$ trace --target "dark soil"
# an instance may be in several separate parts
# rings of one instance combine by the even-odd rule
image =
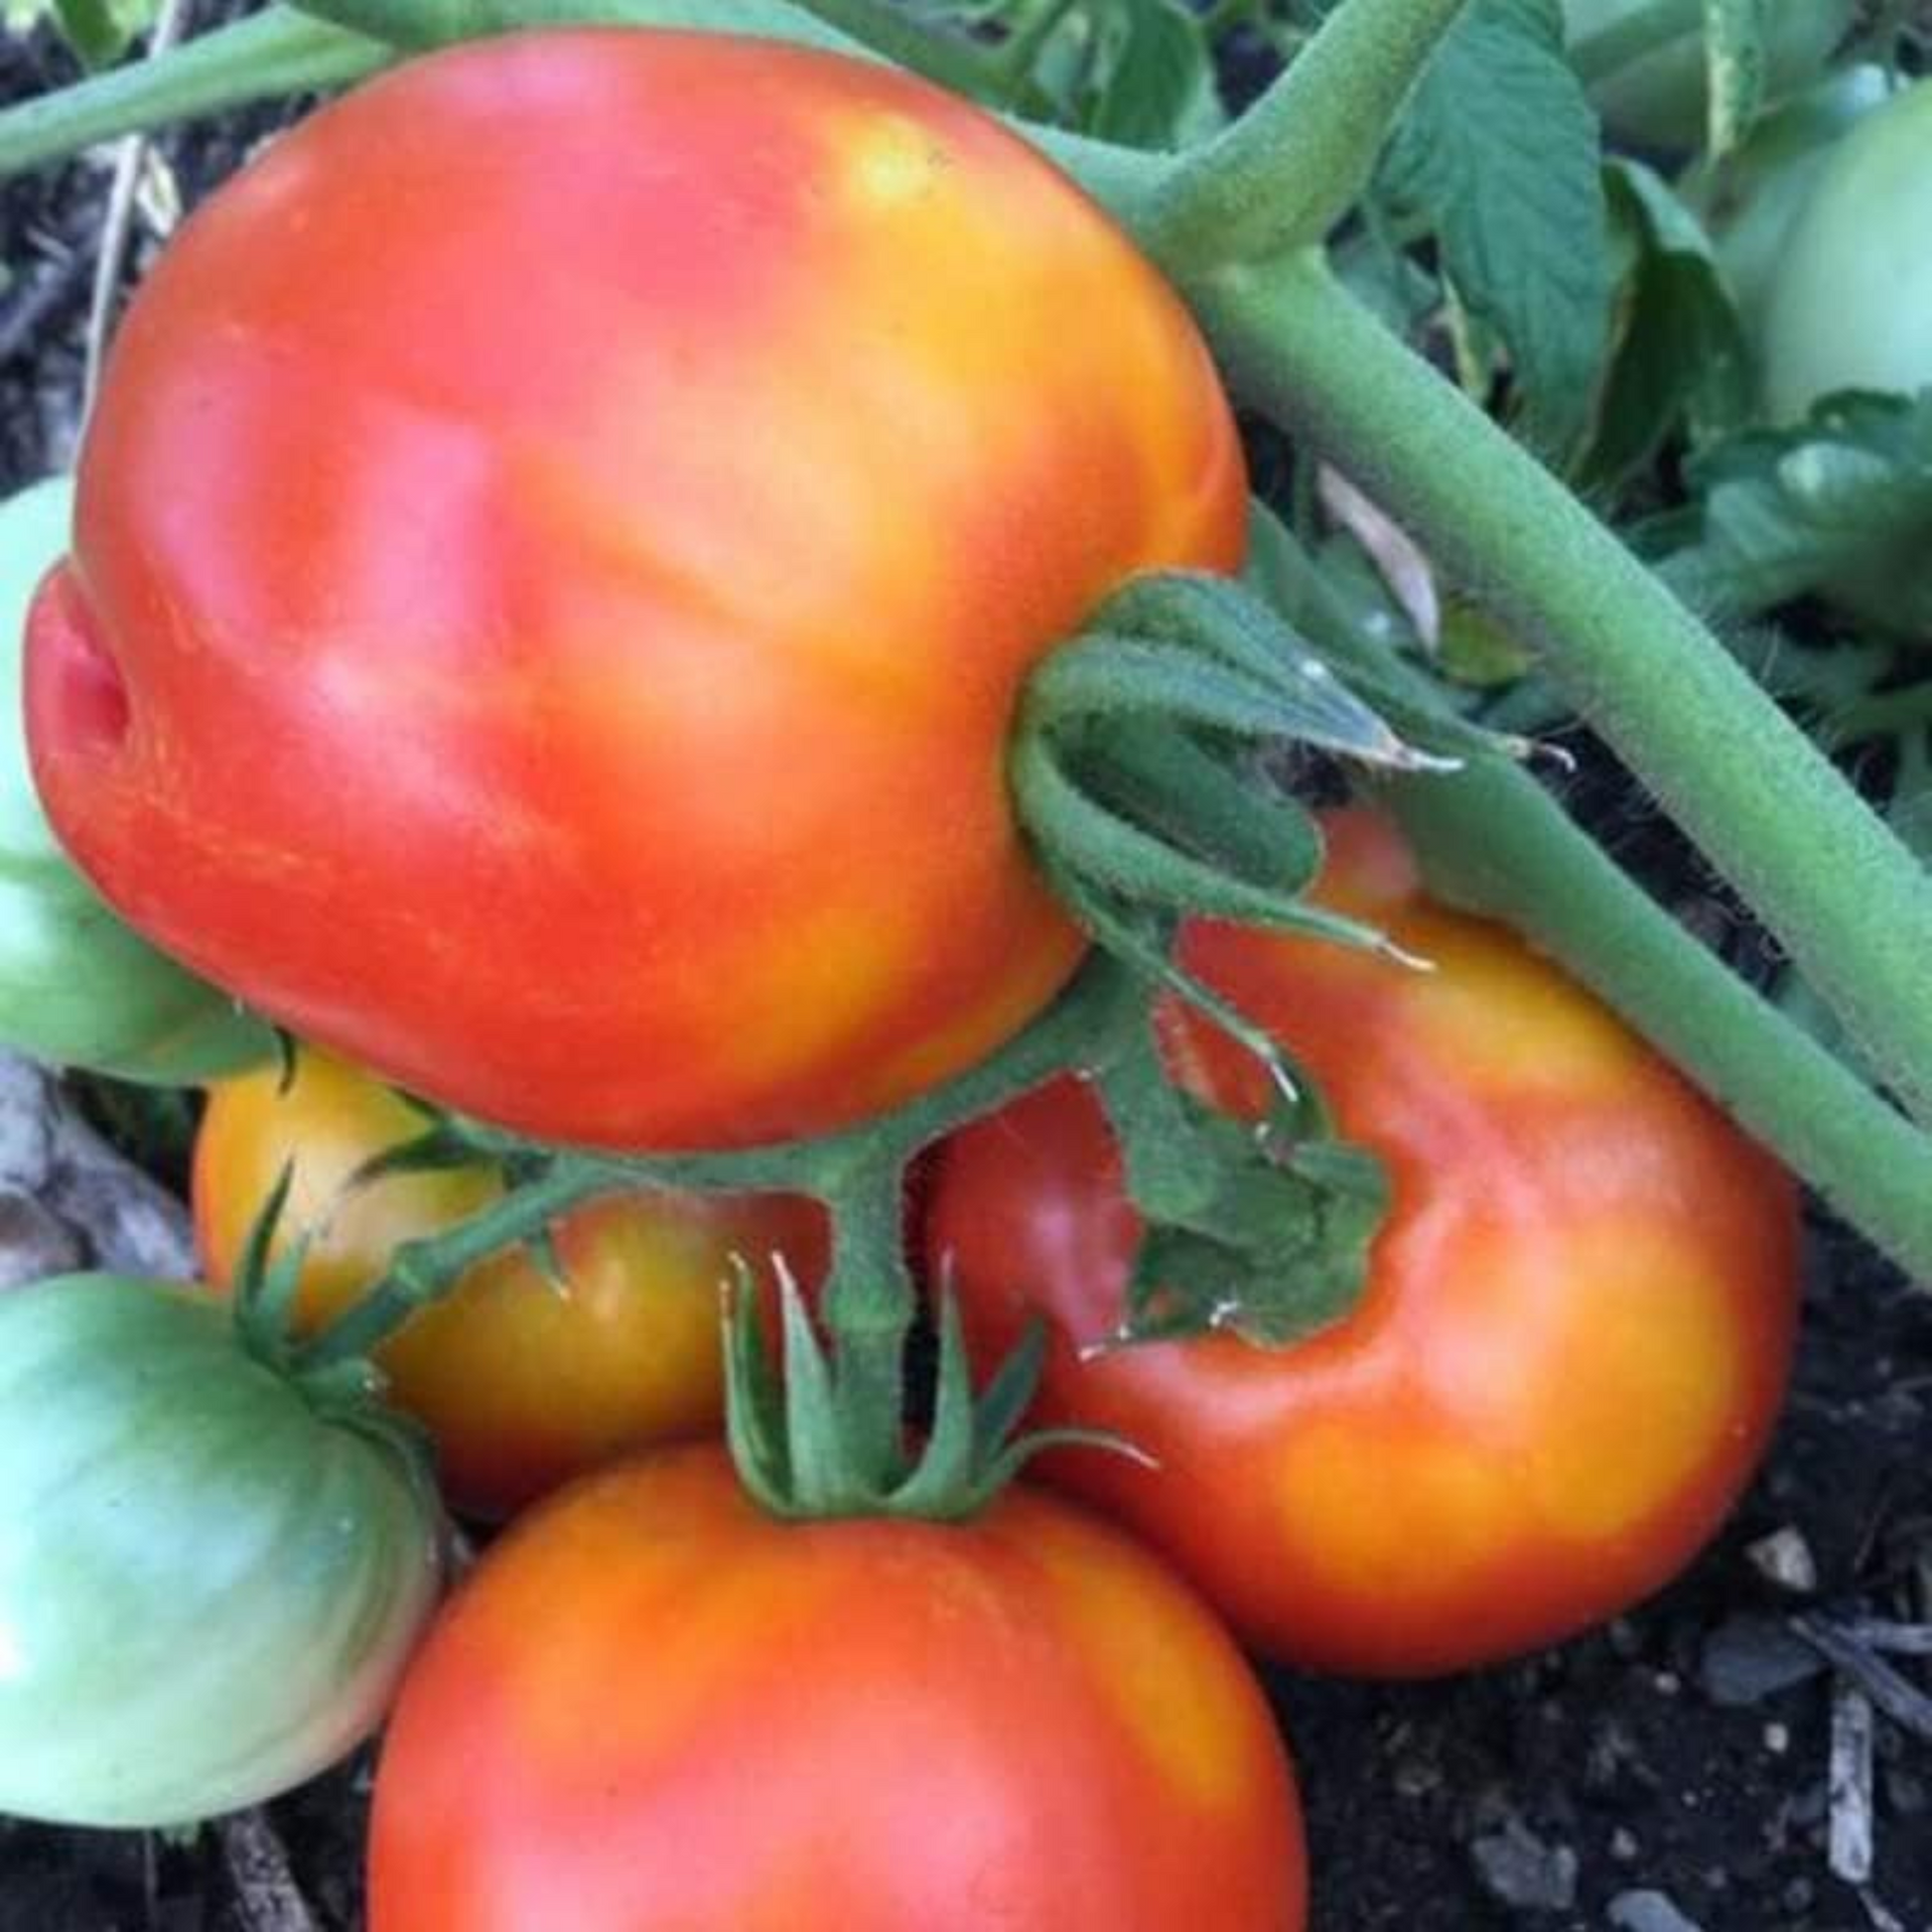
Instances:
[[[1873,1648],[1869,1621],[1932,1626],[1932,1297],[1916,1296],[1855,1239],[1822,1218],[1814,1229],[1807,1321],[1797,1383],[1767,1468],[1718,1545],[1674,1588],[1604,1629],[1511,1666],[1429,1685],[1383,1686],[1269,1678],[1304,1771],[1319,1932],[1488,1932],[1488,1928],[1620,1928],[1641,1932],[1932,1932],[1932,1712],[1925,1659]],[[0,1823],[0,1932],[349,1932],[360,1924],[357,1867],[368,1764],[363,1759],[259,1814],[194,1835],[80,1833]],[[75,437],[90,278],[109,172],[92,160],[0,186],[0,228],[8,277],[0,292],[0,491],[66,464]],[[1663,829],[1596,767],[1578,801],[1628,859],[1703,929],[1750,954],[1751,942]],[[243,116],[161,144],[188,204],[275,121]],[[0,99],[21,97],[68,77],[67,58],[44,36],[0,39]],[[1833,1732],[1852,1737],[1872,1709],[1869,1801],[1844,1750],[1833,1773]],[[1816,1579],[1795,1587],[1765,1574],[1765,1539],[1809,1557]],[[1845,1879],[1862,1820],[1874,1846],[1868,1878]]]

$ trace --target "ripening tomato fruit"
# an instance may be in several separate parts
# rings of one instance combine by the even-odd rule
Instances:
[[[878,1518],[783,1524],[748,1500],[722,1450],[706,1445],[620,1463],[561,1492],[490,1549],[418,1653],[388,1731],[374,1791],[368,1891],[371,1932],[1300,1932],[1307,1919],[1298,1794],[1268,1706],[1229,1639],[1194,1596],[1121,1534],[1053,1499],[1013,1489],[963,1526]]]
[[[441,1478],[452,1500],[474,1513],[503,1516],[624,1449],[720,1430],[724,1411],[721,1299],[740,1256],[759,1282],[774,1288],[774,1254],[809,1288],[823,1275],[829,1244],[823,1208],[807,1196],[637,1192],[590,1201],[560,1218],[551,1233],[558,1279],[528,1249],[512,1248],[475,1267],[446,1300],[423,1309],[378,1350],[392,1404],[418,1417],[437,1441]],[[197,1139],[192,1179],[198,1243],[210,1281],[230,1286],[251,1226],[286,1166],[292,1182],[277,1244],[310,1234],[296,1310],[296,1327],[310,1333],[354,1303],[385,1268],[397,1243],[437,1232],[487,1206],[502,1190],[494,1169],[398,1173],[350,1188],[350,1177],[370,1159],[423,1133],[424,1119],[391,1089],[331,1056],[304,1047],[286,1084],[276,1067],[225,1082],[211,1090]]]
[[[306,1389],[244,1353],[227,1312],[205,1296],[177,1286],[100,1274],[50,1279],[0,1296],[0,1812],[106,1828],[177,1826],[276,1796],[334,1763],[376,1727],[439,1593],[444,1524],[421,1458],[369,1405]]]
[[[1350,813],[1331,818],[1323,899],[1375,923],[1435,967],[1427,973],[1331,946],[1215,925],[1189,932],[1188,963],[1282,1039],[1320,1083],[1344,1135],[1377,1151],[1392,1178],[1392,1209],[1373,1246],[1364,1300],[1336,1326],[1278,1352],[1224,1334],[1119,1349],[1082,1361],[1076,1350],[1115,1331],[1138,1230],[1105,1119],[1085,1088],[1063,1080],[953,1139],[934,1176],[928,1252],[954,1282],[977,1354],[1003,1347],[1036,1306],[1053,1331],[1036,1419],[1112,1429],[1151,1451],[1159,1469],[1080,1449],[1042,1456],[1038,1472],[1099,1505],[1171,1559],[1259,1650],[1314,1668],[1405,1676],[1454,1669],[1554,1640],[1613,1612],[1672,1577],[1711,1534],[1757,1462],[1787,1380],[1796,1303],[1797,1202],[1790,1178],[1589,995],[1500,927],[1439,908],[1422,896],[1411,858],[1383,820]],[[1198,1022],[1175,1021],[1173,1059],[1187,1085],[1238,1114],[1262,1111],[1259,1065]]]
[[[820,1132],[900,1102],[982,1057],[1049,1002],[1084,944],[1029,858],[1008,802],[1005,743],[1026,673],[1129,575],[1162,566],[1235,569],[1244,548],[1244,474],[1230,413],[1203,343],[1168,286],[1082,192],[987,114],[885,66],[721,35],[610,29],[515,34],[443,51],[383,75],[282,138],[187,222],[128,311],[81,458],[73,559],[39,600],[29,653],[35,774],[68,848],[129,920],[275,1019],[421,1093],[541,1138],[655,1149],[749,1144]]]

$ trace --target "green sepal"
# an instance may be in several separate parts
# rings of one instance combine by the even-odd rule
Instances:
[[[1139,1455],[1130,1445],[1102,1431],[1063,1429],[1014,1434],[1035,1390],[1043,1355],[1042,1335],[1035,1323],[992,1378],[984,1395],[976,1396],[956,1297],[942,1293],[937,1311],[937,1360],[931,1425],[921,1443],[903,1437],[900,1456],[889,1471],[870,1469],[840,1390],[839,1362],[821,1343],[794,1278],[780,1268],[780,1289],[785,1355],[782,1381],[765,1345],[749,1270],[741,1266],[726,1305],[727,1434],[734,1460],[747,1489],[768,1512],[790,1521],[887,1515],[934,1521],[961,1521],[984,1509],[1031,1456],[1046,1448],[1075,1443]]]
[[[403,1175],[455,1172],[469,1169],[505,1166],[503,1159],[480,1152],[466,1136],[439,1118],[422,1133],[383,1148],[357,1165],[344,1184],[345,1190],[358,1190],[386,1178]],[[540,1164],[547,1167],[548,1161],[539,1157]]]
[[[1249,762],[1255,755],[1235,746],[1201,741],[1170,723],[1135,717],[1115,723],[1107,733],[1094,733],[1079,751],[1082,773],[1096,801],[1247,879],[1265,881],[1282,891],[1301,892],[1312,884],[1321,863],[1323,841],[1308,809]]]
[[[736,1466],[747,1489],[771,1513],[785,1515],[784,1499],[790,1491],[790,1464],[784,1423],[785,1389],[764,1337],[757,1277],[742,1256],[734,1255],[723,1304],[727,1441]]]
[[[1101,1095],[1121,1147],[1128,1190],[1147,1223],[1126,1292],[1124,1320],[1102,1348],[1226,1330],[1260,1346],[1282,1346],[1340,1320],[1354,1308],[1366,1281],[1370,1246],[1388,1208],[1388,1183],[1382,1165],[1369,1150],[1309,1131],[1308,1103],[1281,1095],[1261,1123],[1230,1119],[1170,1084],[1164,1089],[1127,1065],[1102,1083]]]
[[[236,1329],[246,1351],[264,1364],[281,1370],[291,1361],[295,1347],[291,1326],[293,1308],[308,1244],[306,1237],[298,1237],[276,1255],[273,1243],[293,1187],[295,1170],[293,1160],[283,1164],[270,1190],[248,1226],[233,1277],[232,1305]]]

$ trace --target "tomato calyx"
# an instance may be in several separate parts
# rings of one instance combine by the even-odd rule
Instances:
[[[1284,791],[1256,748],[1308,747],[1395,770],[1452,769],[1455,760],[1411,746],[1263,601],[1234,580],[1179,570],[1137,576],[1103,605],[1086,629],[1043,660],[1027,684],[1008,762],[1016,809],[1050,885],[1101,946],[1213,1018],[1264,1059],[1275,1049],[1240,1014],[1173,961],[1173,940],[1182,915],[1218,917],[1388,953],[1395,949],[1374,929],[1305,901],[1320,859],[1320,841],[1307,810]]]
[[[1205,1105],[1173,1081],[1152,1031],[1127,1045],[1098,1076],[1098,1093],[1120,1152],[1128,1193],[1146,1223],[1123,1299],[1123,1320],[1095,1351],[1223,1330],[1261,1347],[1281,1347],[1338,1321],[1352,1310],[1368,1274],[1369,1247],[1389,1207],[1388,1183],[1380,1161],[1367,1149],[1336,1138],[1316,1086],[1304,1075],[1272,1080],[1267,1111],[1256,1121],[1239,1120]]]
[[[1146,1459],[1141,1450],[1111,1432],[1076,1428],[1017,1431],[1037,1387],[1044,1354],[1044,1330],[1036,1323],[977,1393],[957,1308],[950,1295],[942,1297],[938,1315],[936,1365],[930,1425],[916,1436],[905,1429],[900,1377],[872,1375],[871,1349],[841,1341],[829,1350],[819,1338],[795,1282],[782,1270],[783,1374],[766,1346],[753,1294],[735,1294],[728,1318],[728,1430],[733,1458],[748,1489],[772,1515],[799,1520],[886,1515],[936,1521],[965,1521],[985,1509],[1034,1454],[1054,1446],[1078,1444]]]
[[[366,1352],[343,1353],[312,1362],[294,1338],[293,1312],[313,1229],[302,1231],[277,1249],[277,1235],[294,1181],[294,1166],[288,1163],[251,1223],[234,1273],[232,1318],[238,1347],[243,1353],[299,1391],[318,1419],[345,1427],[388,1449],[434,1515],[439,1510],[434,1472],[434,1448],[426,1431],[412,1418],[383,1404],[384,1376]]]

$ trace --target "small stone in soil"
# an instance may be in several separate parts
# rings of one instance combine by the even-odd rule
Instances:
[[[1518,1817],[1512,1815],[1499,1830],[1473,1840],[1470,1848],[1477,1874],[1486,1889],[1503,1904],[1523,1910],[1565,1911],[1574,1905],[1579,1871],[1578,1854],[1568,1845],[1547,1845]]]
[[[1653,1889],[1639,1889],[1619,1893],[1608,1903],[1609,1924],[1626,1932],[1704,1932],[1698,1922],[1685,1915],[1667,1893]]]
[[[1730,1616],[1709,1635],[1704,1645],[1699,1668],[1700,1686],[1713,1704],[1736,1708],[1756,1704],[1819,1675],[1824,1665],[1816,1651],[1779,1619],[1746,1613]]]
[[[1809,1593],[1817,1590],[1819,1579],[1816,1560],[1804,1535],[1797,1527],[1788,1525],[1746,1546],[1745,1557],[1762,1577],[1781,1588],[1796,1593]]]

